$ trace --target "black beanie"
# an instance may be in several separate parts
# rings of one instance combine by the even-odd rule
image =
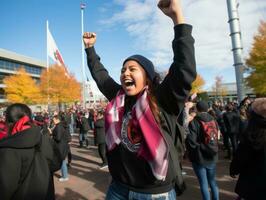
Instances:
[[[153,63],[148,59],[146,57],[139,55],[133,55],[129,57],[123,62],[123,66],[127,61],[131,60],[135,60],[134,61],[138,62],[138,64],[140,64],[146,72],[148,77],[152,82],[155,76],[155,72]]]
[[[208,102],[203,101],[199,101],[196,105],[197,110],[200,112],[207,112],[209,107],[207,103]]]

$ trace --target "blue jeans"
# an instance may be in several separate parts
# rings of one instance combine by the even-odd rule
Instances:
[[[70,134],[73,134],[74,132],[74,125],[73,124],[69,124],[69,130]]]
[[[176,200],[176,194],[173,188],[172,190],[171,191],[159,194],[148,194],[135,192],[131,191],[122,185],[117,182],[113,181],[109,187],[107,193],[105,200]]]
[[[62,164],[61,169],[62,178],[67,178],[68,176],[68,175],[67,160],[65,160],[67,159],[63,160]]]
[[[82,132],[84,131],[80,132],[79,136],[79,140],[80,146],[84,146],[83,145],[84,140],[86,142],[86,146],[90,145],[89,144],[88,138],[87,131]]]
[[[212,200],[219,200],[219,196],[218,187],[216,183],[215,177],[216,175],[216,163],[214,163],[207,165],[201,165],[194,163],[192,163],[193,168],[196,175],[198,179],[200,186],[201,192],[203,199],[204,200],[210,200],[210,195],[208,187],[210,185],[212,197]]]

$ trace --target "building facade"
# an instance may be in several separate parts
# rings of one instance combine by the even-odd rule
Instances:
[[[95,81],[91,80],[90,81],[86,81],[85,86],[85,94],[86,108],[89,108],[96,107],[100,104],[104,102],[107,102],[107,100],[104,96],[100,91],[97,86]]]
[[[3,83],[3,79],[8,76],[15,74],[18,69],[23,67],[30,76],[37,82],[40,80],[40,76],[42,72],[42,70],[46,70],[46,63],[33,58],[18,54],[14,52],[8,51],[0,48],[0,103],[4,103],[7,102],[4,92],[5,85]]]
[[[225,101],[237,101],[237,86],[235,82],[231,82],[233,83],[225,83],[221,84],[221,87],[224,91],[222,96],[221,93],[222,92],[208,91],[207,93],[210,100],[221,99],[223,99]],[[253,90],[246,85],[245,84],[244,89],[245,96],[249,96],[254,98],[257,95],[255,95]]]

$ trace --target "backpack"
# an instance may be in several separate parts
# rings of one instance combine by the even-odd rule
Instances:
[[[204,147],[203,151],[204,153],[207,157],[211,157],[215,156],[218,152],[218,131],[219,131],[217,123],[216,124],[215,120],[207,121],[209,122],[202,121],[198,119],[199,122],[201,126],[203,134],[203,144],[205,144]]]

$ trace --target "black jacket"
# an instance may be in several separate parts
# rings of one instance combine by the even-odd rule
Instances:
[[[100,119],[97,119],[95,123],[95,140],[96,144],[100,144],[105,143],[105,127],[104,118]]]
[[[64,122],[59,122],[61,123],[56,124],[54,130],[53,128],[52,134],[54,141],[57,143],[62,160],[64,160],[66,157],[69,151],[69,146],[68,142],[69,140],[69,133],[63,123]]]
[[[39,127],[32,127],[16,134],[0,140],[0,155],[1,159],[0,166],[0,200],[31,200],[36,199],[41,200],[50,199],[54,199],[54,191],[53,180],[49,168],[48,163],[46,159],[52,159],[50,146],[41,149],[45,152],[41,152],[39,146],[41,142],[41,133]]]
[[[81,123],[80,132],[83,133],[87,133],[90,128],[89,126],[88,119],[84,116],[82,116],[81,119]]]
[[[162,119],[161,128],[172,153],[169,159],[169,166],[165,182],[156,180],[147,161],[137,157],[135,153],[129,151],[121,144],[111,151],[107,152],[108,166],[113,179],[119,182],[134,191],[148,193],[159,193],[166,192],[172,189],[176,176],[181,179],[182,177],[180,168],[174,171],[173,159],[177,164],[179,161],[173,141],[175,137],[177,118],[184,106],[184,102],[188,95],[191,89],[191,84],[196,76],[194,52],[194,40],[191,35],[192,26],[184,24],[181,24],[174,27],[175,37],[172,44],[174,55],[173,62],[166,77],[159,86],[156,91],[156,96]],[[121,86],[112,79],[101,63],[99,57],[96,53],[94,47],[86,49],[88,65],[91,72],[92,76],[96,82],[98,87],[108,100],[112,100],[121,88]]]
[[[189,125],[189,128],[190,132],[187,136],[186,141],[186,145],[188,153],[189,158],[191,162],[194,162],[201,165],[206,165],[211,164],[217,161],[218,157],[218,154],[214,155],[215,156],[210,156],[208,152],[209,152],[208,146],[204,143],[204,134],[203,129],[200,124],[199,120],[206,122],[210,121],[215,120],[209,113],[205,112],[203,113],[199,113],[192,121]],[[217,125],[217,130],[218,128],[218,123]]]
[[[239,132],[240,117],[238,113],[235,111],[230,111],[225,113],[224,113],[223,117],[225,126],[227,131],[227,134],[232,135],[233,135],[237,136]]]
[[[230,175],[239,175],[239,177],[235,188],[235,192],[244,199],[249,200],[260,200],[265,199],[266,195],[266,147],[258,149],[254,147],[246,142],[240,142],[232,161],[230,167]]]

